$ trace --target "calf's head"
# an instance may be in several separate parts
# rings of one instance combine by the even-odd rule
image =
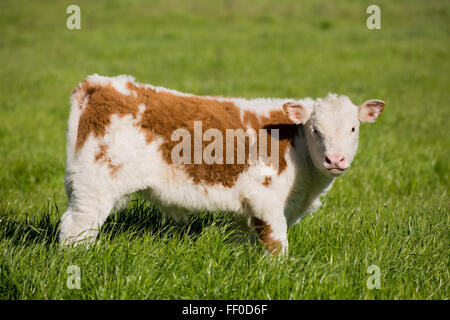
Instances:
[[[339,176],[350,167],[358,146],[359,128],[361,122],[373,122],[380,116],[384,109],[385,103],[380,100],[368,100],[358,107],[353,104],[348,97],[334,94],[330,94],[324,99],[317,99],[312,107],[308,108],[296,102],[287,103],[283,106],[283,110],[294,123],[303,125],[303,131],[305,135],[309,153],[313,163],[324,175],[334,177]]]

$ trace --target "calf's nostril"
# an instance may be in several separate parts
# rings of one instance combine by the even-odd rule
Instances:
[[[327,157],[329,156],[325,156],[325,161],[327,164],[331,164],[331,160]]]

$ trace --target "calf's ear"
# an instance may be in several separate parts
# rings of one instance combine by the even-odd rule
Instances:
[[[282,107],[284,112],[289,119],[296,124],[305,124],[309,117],[309,113],[307,109],[302,105],[298,103],[294,102],[287,102]]]
[[[368,100],[361,105],[358,109],[358,117],[361,122],[375,122],[379,116],[380,116],[383,111],[385,107],[385,102],[381,100],[371,99],[372,100]]]

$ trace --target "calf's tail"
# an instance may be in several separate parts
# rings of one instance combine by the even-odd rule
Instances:
[[[67,160],[71,159],[75,156],[78,132],[79,119],[83,109],[85,106],[89,97],[82,82],[77,87],[73,92],[70,99],[71,104],[69,117],[68,124],[66,132],[67,144]]]

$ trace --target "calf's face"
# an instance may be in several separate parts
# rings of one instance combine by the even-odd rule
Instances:
[[[357,150],[359,134],[359,127],[361,122],[374,122],[384,110],[385,104],[382,100],[368,100],[358,107],[353,104],[348,97],[331,94],[324,99],[317,99],[314,104],[313,108],[307,108],[302,105],[295,102],[285,104],[283,108],[285,112],[294,123],[303,125],[303,130],[311,159],[316,168],[326,176],[335,177],[340,175],[349,168]]]

